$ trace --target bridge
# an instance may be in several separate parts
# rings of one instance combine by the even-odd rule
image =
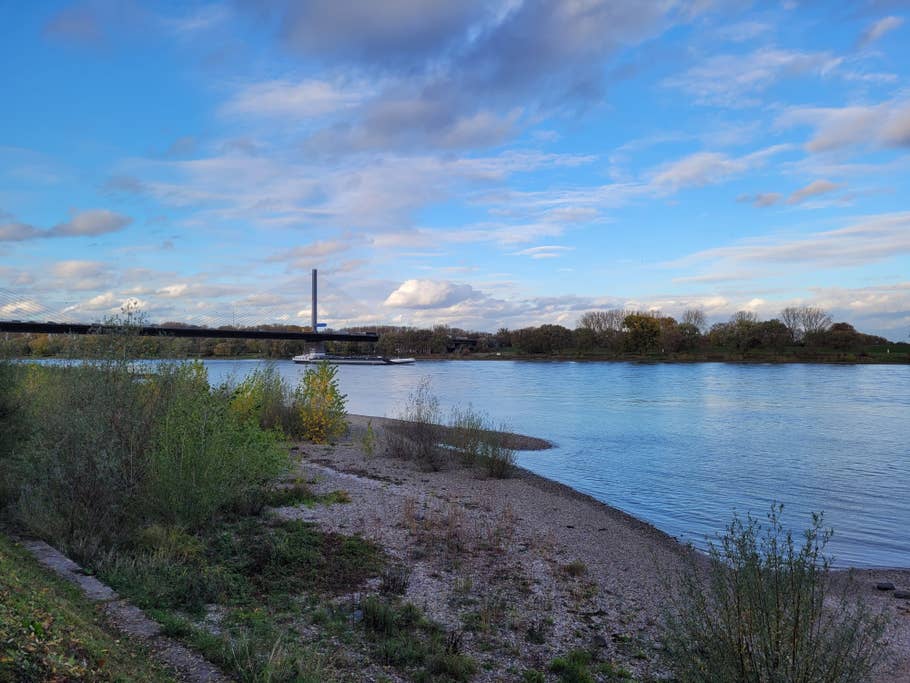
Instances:
[[[136,325],[128,328],[139,336],[161,336],[230,339],[285,340],[293,340],[311,342],[339,341],[356,342],[376,342],[379,338],[378,333],[350,333],[329,331],[322,333],[288,331],[276,329],[215,328],[183,326]],[[20,321],[0,321],[0,332],[81,335],[106,333],[113,327],[101,324],[41,322]]]
[[[128,321],[123,327],[140,336],[157,336],[223,339],[286,340],[320,343],[328,341],[373,343],[379,340],[379,334],[372,332],[361,332],[355,333],[328,331],[321,333],[317,330],[325,325],[317,322],[317,270],[312,269],[312,293],[311,324],[309,332],[287,330],[288,325],[245,325],[239,327],[235,324],[212,326],[186,325],[173,323],[169,325],[132,324]],[[65,308],[63,312],[44,307],[33,310],[24,309],[34,317],[40,316],[49,318],[46,322],[13,320],[0,320],[0,332],[17,333],[81,335],[102,334],[117,328],[116,324],[103,323],[57,322],[50,319],[65,317]],[[0,290],[0,304],[8,303],[0,309],[18,310],[10,303],[15,302],[14,293]]]

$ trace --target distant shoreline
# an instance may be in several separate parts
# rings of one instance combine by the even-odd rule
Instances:
[[[697,364],[701,363],[747,365],[910,365],[910,354],[877,355],[873,357],[843,358],[814,357],[810,358],[774,357],[719,358],[713,357],[626,356],[619,357],[613,356],[533,355],[505,354],[500,356],[492,353],[477,353],[461,355],[454,354],[421,356],[416,354],[412,356],[419,362],[460,361],[503,361],[548,362],[611,363],[659,364]],[[188,361],[290,361],[290,358],[258,355],[238,355],[234,356],[147,356],[134,358],[134,360]],[[54,360],[91,360],[87,358],[77,358],[67,355],[34,356],[27,355],[10,358],[20,362]]]

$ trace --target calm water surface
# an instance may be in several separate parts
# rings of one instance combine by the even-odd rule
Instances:
[[[397,416],[408,394],[426,376],[444,409],[467,402],[516,431],[552,440],[558,447],[547,451],[520,453],[517,461],[528,469],[564,483],[649,522],[668,533],[702,546],[726,525],[733,510],[763,517],[773,500],[785,503],[784,522],[798,531],[807,526],[811,511],[824,511],[825,523],[836,530],[828,549],[838,566],[910,566],[910,366],[665,364],[481,361],[438,361],[398,367],[339,366],[339,379],[351,412],[379,416]],[[261,363],[257,361],[208,361],[207,366],[213,383],[232,375],[238,379]],[[276,363],[283,375],[294,383],[305,368],[287,361]]]

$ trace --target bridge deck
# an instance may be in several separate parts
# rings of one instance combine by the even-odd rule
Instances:
[[[272,330],[222,329],[190,327],[139,326],[134,331],[141,336],[161,336],[234,339],[293,340],[313,342],[330,341],[376,342],[380,336],[376,333],[353,333],[331,332],[318,333],[308,332],[296,332]],[[0,321],[0,332],[60,334],[99,334],[111,329],[100,324],[6,321]]]

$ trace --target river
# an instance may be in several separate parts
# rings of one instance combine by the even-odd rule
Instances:
[[[555,450],[518,453],[519,464],[539,474],[560,481],[701,548],[726,526],[734,510],[764,518],[773,500],[784,504],[784,523],[798,532],[809,525],[811,511],[824,512],[824,523],[835,531],[827,550],[837,566],[872,567],[910,567],[910,366],[789,364],[785,365],[490,361],[428,361],[409,366],[339,366],[338,376],[351,413],[397,417],[408,395],[425,376],[445,413],[453,406],[469,404],[515,431],[554,441]],[[212,383],[245,375],[261,361],[206,361]],[[306,368],[286,361],[275,365],[294,384]]]

